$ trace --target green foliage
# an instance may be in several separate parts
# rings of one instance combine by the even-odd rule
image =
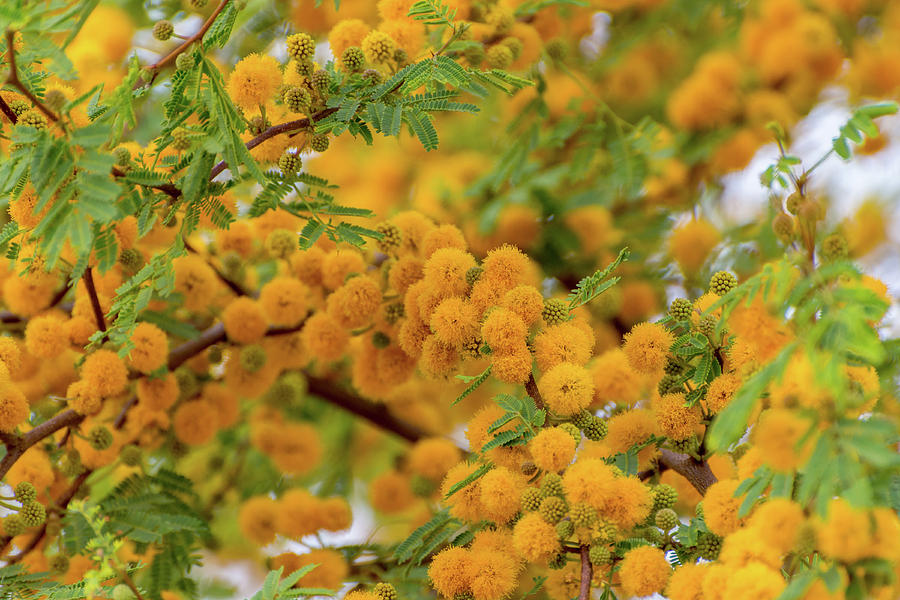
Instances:
[[[619,253],[616,259],[602,270],[598,270],[593,274],[580,280],[575,289],[571,291],[567,299],[569,303],[569,307],[570,311],[591,301],[620,281],[621,277],[615,277],[607,279],[612,272],[623,262],[628,260],[630,254],[628,248],[623,248]]]
[[[873,104],[861,107],[855,110],[848,121],[840,129],[839,135],[833,139],[832,146],[833,151],[844,160],[849,160],[851,153],[849,142],[857,144],[861,143],[866,139],[871,139],[879,136],[879,130],[872,119],[888,115],[895,114],[898,110],[897,102],[887,102],[885,103]]]
[[[479,375],[473,376],[457,375],[456,377],[464,382],[469,384],[465,390],[451,403],[451,406],[456,404],[471,394],[483,383],[487,380],[491,373],[492,365],[488,365]]]

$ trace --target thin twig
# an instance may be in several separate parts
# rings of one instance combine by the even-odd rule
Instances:
[[[18,118],[16,114],[5,100],[0,96],[0,111],[10,120],[12,124],[17,124]]]
[[[238,296],[249,296],[250,294],[241,286],[227,277],[214,265],[210,261],[206,261],[213,270],[219,280]],[[202,256],[187,240],[183,240],[183,244],[188,252]]]
[[[14,36],[15,32],[11,29],[7,29],[6,34],[6,40],[8,61],[10,70],[6,83],[16,88],[25,96],[54,123],[59,122],[59,117],[42,103],[19,79],[15,58],[14,43]]]
[[[230,0],[221,0],[218,6],[195,34],[187,38],[177,47],[157,62],[150,65],[145,66],[144,69],[150,71],[156,71],[174,61],[178,56],[184,52],[194,43],[201,40],[202,38],[212,25],[218,16],[227,5]]]
[[[107,331],[106,323],[101,305],[97,293],[92,274],[92,268],[88,267],[83,274],[83,278],[90,300],[96,321],[98,329],[103,332]]]

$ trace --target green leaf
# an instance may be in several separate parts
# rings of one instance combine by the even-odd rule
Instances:
[[[482,373],[472,379],[469,385],[451,404],[451,406],[455,405],[476,390],[490,375],[492,366],[488,365]],[[457,375],[459,379],[463,376]]]

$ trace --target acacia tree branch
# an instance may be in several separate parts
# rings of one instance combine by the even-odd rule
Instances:
[[[207,263],[211,267],[219,280],[238,296],[248,296],[249,294],[245,289],[236,282],[226,277],[224,273],[208,260]],[[199,256],[203,256],[185,239],[182,240],[186,250],[191,253],[197,254]]]
[[[10,29],[6,29],[6,41],[8,61],[10,70],[6,83],[16,88],[55,124],[59,121],[59,117],[42,103],[21,81],[18,76],[18,72],[15,59],[14,42],[14,36],[15,32]]]
[[[427,436],[426,432],[414,425],[396,418],[384,405],[375,404],[360,397],[339,386],[335,381],[306,374],[310,393],[326,401],[366,420],[411,442],[415,442]]]
[[[533,373],[531,373],[528,380],[526,381],[525,386],[526,393],[534,400],[536,407],[540,410],[545,406],[536,383]]]
[[[174,61],[178,56],[184,52],[194,43],[202,39],[202,38],[212,25],[218,16],[227,5],[230,0],[221,0],[219,4],[197,32],[193,35],[183,40],[182,43],[168,54],[153,64],[145,66],[144,69],[150,71],[156,71]]]
[[[98,329],[105,333],[107,329],[103,311],[97,293],[92,274],[92,267],[87,267],[83,275],[83,278],[89,297],[94,314]]]
[[[663,449],[659,458],[659,463],[661,467],[669,468],[683,476],[701,495],[705,495],[706,491],[710,486],[718,481],[706,460],[698,460],[686,454],[677,453],[667,449]]]
[[[593,567],[590,561],[589,554],[589,547],[586,545],[581,545],[580,549],[581,565],[581,573],[580,590],[578,600],[588,600],[590,597],[591,582],[593,574]]]
[[[12,124],[17,124],[18,118],[16,114],[5,100],[0,96],[0,111],[10,120]]]
[[[70,409],[61,412],[22,435],[4,440],[8,452],[0,462],[0,480],[4,477],[11,467],[22,455],[29,448],[58,430],[76,425],[82,421],[85,417]]]

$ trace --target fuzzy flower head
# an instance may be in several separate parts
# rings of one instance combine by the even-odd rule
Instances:
[[[634,326],[625,336],[623,349],[632,367],[640,373],[656,373],[665,366],[669,349],[675,340],[673,334],[663,326],[655,323],[645,322]]]
[[[301,321],[308,311],[307,288],[301,281],[292,277],[281,276],[273,279],[264,286],[260,292],[259,301],[265,315],[271,324],[277,326],[293,327]]]
[[[406,468],[413,474],[421,476],[435,483],[439,483],[451,468],[455,466],[461,459],[460,450],[450,439],[435,437],[433,438],[425,438],[415,443],[407,455]]]
[[[251,298],[242,296],[229,303],[222,314],[222,319],[226,333],[231,341],[240,344],[252,344],[260,340],[265,334],[267,327],[266,319],[259,302]]]
[[[701,428],[702,415],[699,406],[695,405],[691,407],[685,406],[685,395],[680,393],[665,394],[654,401],[653,406],[659,431],[668,438],[678,441],[687,439]]]
[[[453,598],[459,594],[466,594],[469,590],[471,579],[471,572],[469,568],[469,550],[456,546],[449,546],[433,557],[428,570],[428,574],[435,589],[445,598]]]
[[[504,290],[509,290],[519,284],[524,282],[531,266],[530,261],[526,255],[514,246],[506,244],[489,251],[483,262],[484,272],[482,276],[484,280]]]
[[[120,357],[113,351],[101,349],[94,352],[87,357],[82,366],[82,379],[90,392],[96,396],[105,397],[115,396],[124,391],[128,383],[128,374],[126,366]]]
[[[742,520],[738,516],[738,511],[742,500],[733,496],[740,482],[734,479],[725,479],[719,481],[708,488],[703,500],[704,519],[709,529],[715,534],[723,537],[736,530],[742,525]]]
[[[574,458],[576,447],[575,439],[566,431],[558,427],[549,427],[541,430],[529,443],[529,450],[536,466],[544,471],[553,472],[558,472],[566,468]]]
[[[503,297],[500,305],[510,310],[519,316],[528,327],[540,320],[544,305],[544,300],[540,292],[534,286],[524,285],[519,285],[507,292]]]
[[[245,110],[251,110],[267,103],[275,94],[282,82],[282,74],[277,60],[271,56],[254,53],[243,58],[235,67],[228,79],[227,90],[236,105]]]
[[[812,447],[808,439],[801,446],[800,443],[811,426],[810,421],[802,417],[794,410],[782,408],[772,408],[762,414],[753,432],[753,439],[763,461],[779,471],[791,471],[802,465],[808,457]]]
[[[532,373],[533,356],[524,343],[517,349],[503,354],[496,354],[491,356],[491,373],[494,378],[505,383],[518,384],[524,384]]]
[[[451,247],[436,250],[424,265],[424,280],[436,291],[449,295],[464,295],[468,286],[465,276],[467,271],[475,265],[475,260],[472,255],[460,249]]]
[[[476,480],[468,485],[454,492],[446,501],[450,508],[451,515],[461,519],[475,522],[479,521],[484,513],[481,503],[481,480]],[[441,495],[445,498],[455,485],[474,473],[479,466],[462,461],[449,470],[441,486]]]
[[[26,420],[29,415],[29,405],[23,393],[15,384],[3,380],[0,384],[0,431],[8,433],[12,432],[15,428]]]
[[[519,475],[502,466],[496,466],[480,479],[480,501],[484,516],[490,520],[498,524],[509,522],[519,511],[520,498],[525,486],[525,480]]]
[[[264,546],[274,541],[277,531],[279,508],[276,501],[266,496],[256,496],[247,500],[241,507],[238,517],[238,523],[243,534],[247,539],[260,546]]]
[[[197,400],[182,403],[175,412],[172,419],[173,430],[177,439],[187,445],[201,445],[210,441],[217,431],[218,423],[216,408],[204,400]]]
[[[304,347],[308,349],[312,356],[316,356],[319,361],[330,362],[339,359],[344,353],[350,341],[350,334],[338,321],[325,312],[315,312],[304,324],[301,334],[301,339]]]
[[[537,512],[531,512],[522,517],[516,524],[513,530],[513,546],[517,553],[530,562],[545,563],[556,555],[560,549],[556,528],[550,524]]]
[[[545,371],[563,362],[579,365],[584,365],[591,357],[594,340],[592,333],[569,321],[546,328],[534,338],[535,357],[538,368]]]
[[[619,347],[607,351],[597,357],[590,367],[595,387],[593,404],[602,406],[608,402],[613,402],[633,406],[640,398],[644,386],[642,377],[631,367],[623,351]]]
[[[499,550],[470,550],[467,565],[470,591],[474,600],[500,600],[509,596],[517,589],[519,568],[517,562],[510,554],[506,548]]]
[[[628,551],[625,555],[619,570],[623,590],[626,596],[648,596],[662,591],[666,586],[672,573],[671,569],[662,550],[651,546],[641,546]]]
[[[762,541],[784,554],[793,548],[802,527],[806,520],[802,508],[795,502],[786,498],[774,498],[769,500],[756,509],[749,522],[749,526]]]
[[[708,563],[698,563],[696,564],[684,564],[675,569],[670,578],[665,591],[665,596],[671,600],[697,600],[703,598],[702,585],[705,577],[709,568]]]
[[[571,416],[588,407],[592,401],[594,389],[591,374],[583,367],[569,363],[560,363],[549,370],[541,377],[538,386],[541,395],[549,408],[555,413],[565,416]]]
[[[521,318],[513,312],[504,308],[498,308],[491,311],[485,319],[482,325],[481,332],[483,340],[491,347],[492,351],[500,354],[513,352],[519,349],[525,341],[527,329]]]
[[[703,219],[694,219],[675,229],[669,240],[669,251],[684,273],[689,275],[697,272],[704,264],[711,250],[719,243],[721,236],[717,229],[710,223]]]
[[[327,302],[328,313],[342,326],[349,329],[361,327],[370,322],[380,306],[382,298],[381,292],[377,284],[372,278],[365,276],[358,276],[352,278],[330,295]]]
[[[147,322],[142,322],[137,325],[131,337],[131,341],[134,345],[128,356],[128,360],[133,368],[145,374],[151,373],[163,366],[166,362],[168,354],[168,339],[165,333],[157,326]]]
[[[55,315],[46,315],[32,318],[28,321],[25,331],[25,344],[29,353],[38,358],[47,359],[57,356],[63,352],[68,345],[66,332],[62,325],[62,321]]]
[[[459,349],[475,338],[478,332],[478,323],[475,311],[469,304],[459,297],[451,297],[442,301],[433,312],[430,319],[431,329],[441,342]]]

